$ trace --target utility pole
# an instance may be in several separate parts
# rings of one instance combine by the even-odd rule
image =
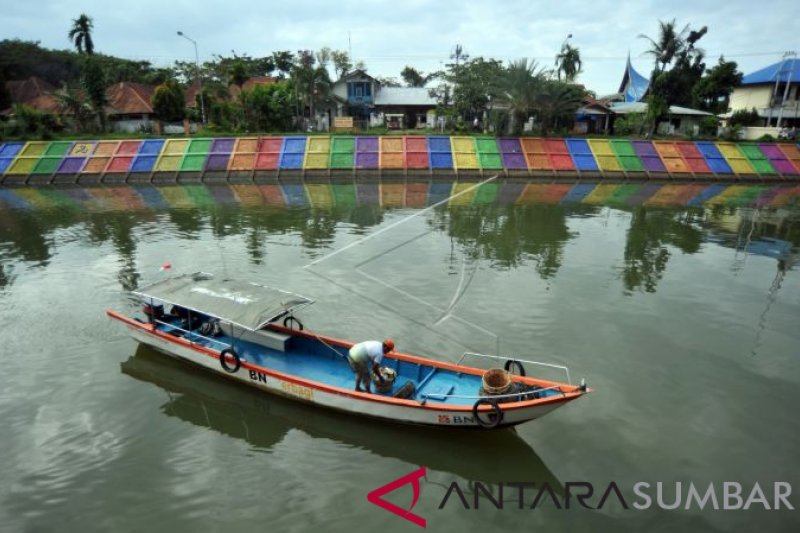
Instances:
[[[178,35],[190,41],[194,46],[195,53],[196,77],[198,81],[199,85],[200,100],[201,108],[201,116],[202,124],[205,125],[207,124],[203,93],[202,78],[200,71],[198,49],[197,42],[185,34],[181,31],[177,31],[177,35]]]

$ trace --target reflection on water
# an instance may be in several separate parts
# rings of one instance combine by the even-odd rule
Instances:
[[[153,383],[167,392],[168,400],[160,409],[167,415],[246,441],[256,448],[267,451],[283,440],[290,429],[297,428],[316,438],[329,438],[349,446],[365,449],[379,456],[397,458],[413,465],[424,465],[435,470],[454,474],[464,479],[496,482],[520,479],[550,484],[556,490],[562,486],[533,450],[513,429],[490,432],[404,426],[356,417],[331,410],[313,407],[230,383],[205,371],[175,360],[139,345],[135,354],[121,364],[122,372],[139,380]],[[502,454],[503,461],[491,461],[486,459]]]

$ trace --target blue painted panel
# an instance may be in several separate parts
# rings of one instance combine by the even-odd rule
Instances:
[[[429,137],[428,142],[429,152],[433,153],[436,152],[444,152],[451,153],[451,145],[449,137]]]
[[[725,159],[721,158],[706,158],[709,167],[714,173],[721,174],[733,174],[732,170]]]
[[[596,161],[592,155],[577,155],[573,154],[572,156],[575,166],[578,170],[585,171],[595,171],[599,170]]]
[[[296,207],[304,207],[309,205],[304,186],[300,184],[281,184],[281,187],[287,206]]]
[[[304,154],[298,153],[284,153],[281,155],[280,168],[283,169],[303,169],[303,164]]]
[[[138,156],[134,161],[131,168],[131,172],[150,172],[152,171],[158,157],[154,155],[146,155],[144,156]]]
[[[0,158],[0,174],[3,174],[11,164],[13,162],[13,158]]]
[[[585,155],[594,156],[588,143],[585,139],[565,139],[569,151],[573,156],[578,155]]]
[[[453,187],[453,183],[444,183],[434,182],[429,185],[428,205],[432,205],[445,200],[451,196],[451,192]]]
[[[724,157],[721,153],[718,148],[714,143],[710,142],[695,142],[696,146],[705,159],[724,159]]]
[[[304,154],[306,149],[306,137],[287,137],[284,139],[283,150],[282,154]]]
[[[430,155],[430,167],[434,169],[453,169],[453,163],[452,154],[449,152],[432,152]]]
[[[145,140],[141,145],[138,152],[138,155],[158,155],[161,151],[165,141],[160,139],[154,140]]]
[[[0,157],[5,158],[12,158],[16,156],[20,151],[25,144],[21,142],[9,142],[2,145],[0,149]]]

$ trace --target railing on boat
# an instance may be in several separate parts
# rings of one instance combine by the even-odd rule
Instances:
[[[191,343],[195,343],[197,338],[203,339],[213,344],[222,346],[221,350],[228,348],[232,348],[233,344],[220,341],[190,330],[187,330],[170,323],[158,320],[154,320],[155,324],[160,324],[170,328],[167,332],[168,334],[172,331],[179,331],[185,334],[184,337]]]
[[[559,369],[565,372],[567,380],[567,384],[572,385],[568,367],[554,364],[508,357],[494,355],[482,354],[470,352],[465,352],[456,363],[458,366],[467,356],[487,358],[503,361],[515,361],[519,363],[523,363]]]
[[[502,399],[516,397],[520,397],[532,395],[537,395],[550,390],[555,390],[563,395],[564,394],[559,385],[543,388],[539,388],[498,395],[467,395],[445,394],[422,394],[425,400],[432,399],[437,400],[443,398],[466,399],[472,399],[476,400],[485,399]]]

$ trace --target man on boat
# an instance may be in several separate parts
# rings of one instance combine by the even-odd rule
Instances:
[[[394,349],[394,344],[391,339],[387,339],[382,342],[378,341],[366,341],[353,345],[349,352],[347,359],[356,376],[355,390],[359,392],[364,392],[360,386],[363,382],[367,393],[371,393],[370,385],[371,381],[371,374],[374,373],[382,379],[379,372],[379,366],[384,355]]]

